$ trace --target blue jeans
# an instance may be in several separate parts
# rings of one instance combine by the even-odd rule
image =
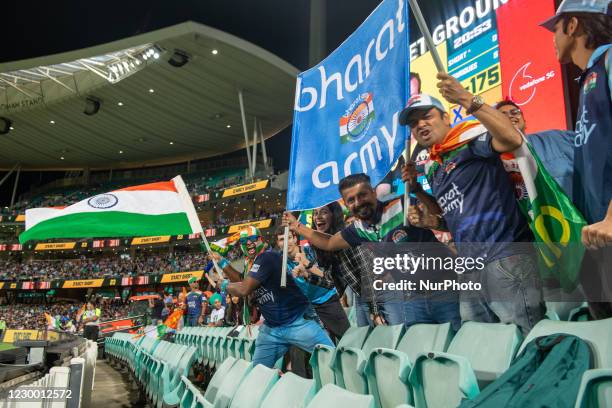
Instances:
[[[405,323],[407,327],[416,324],[424,323],[427,324],[440,324],[449,322],[454,332],[458,331],[461,326],[461,319],[459,303],[459,295],[451,292],[442,292],[419,296],[417,295],[413,298],[405,302]]]
[[[185,327],[194,327],[198,326],[198,322],[199,316],[191,316],[187,315],[185,318]]]
[[[296,346],[305,351],[311,354],[317,344],[321,344],[333,347],[333,343],[327,334],[315,320],[307,320],[300,316],[300,317],[290,324],[275,327],[271,327],[264,323],[261,327],[256,342],[255,351],[252,362],[254,367],[259,364],[272,368],[278,359],[282,357],[287,351],[291,345]]]
[[[399,299],[391,299],[385,301],[377,302],[378,309],[388,325],[392,325],[403,324],[405,320],[404,301]],[[373,324],[370,318],[369,302],[367,302],[358,296],[355,296],[356,315],[357,325],[359,327],[368,326]]]
[[[489,262],[484,269],[459,276],[461,282],[470,280],[482,283],[482,290],[476,295],[466,292],[461,292],[460,312],[463,321],[472,321],[489,323],[493,322],[512,323],[518,325],[525,337],[536,323],[544,318],[545,310],[537,268],[537,259],[535,254],[517,254]]]

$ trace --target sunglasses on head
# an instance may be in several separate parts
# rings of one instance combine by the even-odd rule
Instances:
[[[251,242],[258,241],[256,240],[260,237],[257,235],[254,235],[246,237],[241,237],[239,240],[241,244],[248,244],[246,243]]]

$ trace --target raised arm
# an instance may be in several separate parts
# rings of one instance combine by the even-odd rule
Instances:
[[[322,250],[328,251],[332,252],[350,248],[350,245],[345,241],[340,232],[333,235],[323,233],[307,227],[298,222],[296,218],[291,213],[287,212],[283,214],[283,226],[289,226],[290,229],[308,240],[310,244]]]
[[[472,113],[477,120],[488,130],[492,138],[492,148],[499,153],[504,153],[513,151],[522,145],[522,137],[518,130],[514,127],[508,118],[500,112],[487,104],[484,104]],[[439,81],[437,85],[440,90],[441,95],[451,104],[458,104],[467,110],[471,107],[474,99],[474,95],[467,91],[456,78],[442,72],[437,74]]]
[[[242,274],[232,267],[230,263],[224,258],[219,254],[213,251],[210,252],[210,257],[213,258],[226,274],[231,282],[237,282],[242,281]]]
[[[260,286],[260,282],[253,278],[249,276],[247,276],[244,281],[232,283],[228,284],[227,289],[227,293],[233,296],[245,297],[252,293],[256,289]]]

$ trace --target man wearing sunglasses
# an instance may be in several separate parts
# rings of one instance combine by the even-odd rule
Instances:
[[[534,149],[546,169],[562,188],[571,199],[572,187],[574,152],[574,140],[576,133],[572,131],[560,130],[548,130],[526,135],[528,141]],[[526,121],[523,113],[519,106],[509,98],[496,103],[495,108],[510,119],[511,123],[525,135],[528,129]]]
[[[282,267],[282,254],[269,249],[259,230],[254,227],[248,227],[240,232],[239,244],[245,256],[244,272],[240,273],[231,266],[228,261],[217,254],[211,254],[217,261],[232,283],[228,284],[227,291],[232,296],[246,297],[252,295],[256,304],[264,318],[264,323],[260,329],[256,342],[256,348],[252,365],[262,364],[268,367],[273,367],[276,361],[286,353],[292,344],[311,354],[317,344],[333,346],[332,341],[324,330],[309,316],[310,305],[308,300],[296,284],[291,275],[287,276],[286,287],[282,288],[280,282]]]

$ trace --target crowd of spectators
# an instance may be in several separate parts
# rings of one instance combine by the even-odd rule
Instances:
[[[35,281],[50,281],[58,279],[86,279],[112,277],[117,278],[142,276],[147,275],[155,275],[203,269],[207,262],[205,253],[189,253],[163,254],[148,253],[131,257],[127,254],[98,257],[87,257],[83,255],[76,259],[46,260],[34,260],[20,261],[12,259],[6,260],[0,260],[0,281],[16,281],[20,280]],[[240,253],[235,248],[230,251],[229,257],[236,260]]]
[[[0,306],[0,321],[5,321],[7,329],[30,330],[43,330],[49,327],[45,314],[46,313],[60,322],[60,330],[73,326],[77,331],[79,327],[77,320],[77,314],[84,303],[74,303],[63,301],[58,302],[34,304],[18,303]],[[113,320],[127,317],[129,305],[125,302],[119,299],[108,299],[104,298],[98,300],[96,303],[101,312],[101,321]]]

